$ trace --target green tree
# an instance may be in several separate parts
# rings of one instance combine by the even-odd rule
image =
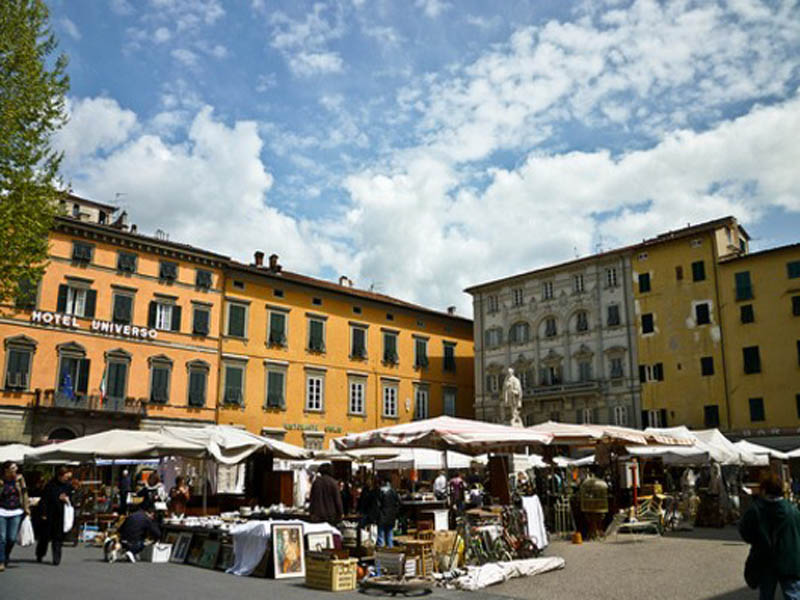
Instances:
[[[57,42],[49,26],[49,9],[42,0],[0,0],[0,302],[4,303],[25,294],[31,283],[39,280],[45,268],[48,250],[48,235],[59,208],[58,200],[63,195],[59,172],[62,154],[52,148],[52,135],[66,123],[65,94],[70,87],[66,73],[67,59],[64,54],[55,55]]]

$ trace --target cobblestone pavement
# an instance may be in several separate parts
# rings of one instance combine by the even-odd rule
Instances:
[[[757,597],[744,586],[742,575],[747,546],[740,542],[734,527],[721,530],[699,529],[689,533],[672,534],[662,538],[647,536],[635,541],[625,536],[605,543],[593,542],[577,546],[561,541],[555,541],[545,553],[566,558],[566,569],[535,577],[513,580],[478,593],[438,591],[428,597],[432,600],[500,600],[504,597],[557,600],[579,598],[626,600],[665,599],[703,599],[728,600]],[[143,598],[167,598],[171,600],[218,600],[241,598],[304,600],[320,597],[320,593],[306,588],[299,581],[240,578],[189,566],[166,564],[104,564],[99,549],[66,547],[61,566],[34,562],[32,548],[15,548],[11,567],[0,575],[0,600],[39,600],[44,597],[65,600],[139,600]],[[333,597],[342,600],[365,597],[354,593],[340,593]]]

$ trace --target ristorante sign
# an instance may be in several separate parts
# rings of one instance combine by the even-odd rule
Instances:
[[[94,319],[93,318],[88,329],[94,332],[143,339],[155,339],[158,334],[157,330],[149,328]],[[81,325],[75,316],[43,311],[32,311],[30,322],[48,325],[53,325],[71,329],[82,329]]]

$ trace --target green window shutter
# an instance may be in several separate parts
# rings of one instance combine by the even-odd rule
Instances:
[[[171,324],[171,331],[180,331],[181,327],[181,306],[175,305],[172,307]]]
[[[270,315],[270,335],[269,342],[272,344],[281,346],[285,345],[286,340],[285,323],[285,315],[273,311]]]
[[[87,290],[86,295],[86,300],[85,307],[84,316],[88,318],[93,318],[95,315],[96,306],[97,290]]]
[[[148,327],[152,329],[156,327],[157,311],[157,302],[152,301],[149,303],[148,314]]]
[[[735,273],[736,297],[737,300],[745,300],[753,298],[753,293],[749,271]]]
[[[112,320],[116,323],[130,324],[132,320],[132,297],[121,295],[114,295],[114,307],[112,316]]]
[[[57,312],[61,313],[66,312],[67,299],[68,295],[68,286],[64,284],[60,284],[58,289],[57,306]]]
[[[237,337],[245,337],[245,307],[233,304],[229,306],[229,315],[228,334]]]
[[[353,338],[352,341],[352,354],[356,357],[366,357],[365,336],[365,330],[360,328],[353,328],[352,333]]]
[[[285,401],[283,392],[284,380],[284,374],[276,371],[268,371],[268,385],[267,406],[271,408],[285,408]]]
[[[793,261],[787,263],[787,274],[788,278],[800,278],[800,261]]]
[[[224,398],[226,403],[237,404],[242,404],[242,386],[243,372],[241,368],[228,367],[226,368],[225,383],[225,394]]]
[[[692,263],[693,281],[702,281],[706,279],[705,274],[704,261],[697,261]]]
[[[205,309],[195,308],[193,315],[193,333],[200,335],[208,335],[209,331],[209,311]]]
[[[77,382],[75,382],[75,390],[80,393],[86,394],[88,391],[88,385],[90,365],[90,359],[80,359],[78,366],[78,373]]]
[[[165,403],[167,400],[167,379],[168,369],[161,367],[154,367],[152,372],[151,395],[150,402],[161,403]]]
[[[207,377],[205,372],[197,370],[195,370],[190,373],[189,405],[195,407],[201,407],[205,405],[205,401],[206,381]]]
[[[109,365],[108,370],[107,395],[111,398],[120,399],[124,398],[125,388],[125,380],[127,368],[126,364],[114,362]]]
[[[313,350],[324,351],[323,330],[323,323],[319,321],[310,321],[310,333],[309,348]]]

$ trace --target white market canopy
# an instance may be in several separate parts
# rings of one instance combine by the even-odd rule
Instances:
[[[576,424],[549,421],[527,428],[553,437],[553,444],[576,445],[592,445],[598,442],[614,442],[643,445],[653,444],[668,445],[690,445],[691,441],[683,436],[677,436],[653,430],[639,430],[620,426],[593,424]]]
[[[333,440],[337,449],[346,451],[354,449],[392,446],[426,448],[441,450],[452,450],[473,455],[485,453],[489,451],[513,450],[514,448],[532,445],[549,444],[553,437],[524,428],[518,428],[479,421],[444,416],[377,429],[361,433],[347,435]]]
[[[34,449],[30,446],[22,444],[9,444],[7,445],[0,446],[0,462],[11,461],[17,463],[21,463],[24,459],[24,454]]]
[[[33,449],[25,454],[25,462],[81,461],[88,462],[100,458],[112,459],[151,458],[166,456],[179,456],[187,458],[211,458],[223,464],[236,464],[257,450],[265,449],[282,458],[305,458],[306,454],[302,449],[255,435],[239,429],[227,426],[209,426],[201,428],[164,427],[157,431],[146,431],[115,429]]]
[[[388,470],[411,469],[419,470],[464,469],[470,468],[472,462],[482,462],[476,457],[452,451],[446,451],[446,465],[444,452],[427,448],[399,448],[394,450],[397,456],[393,458],[375,460],[375,470]]]
[[[764,446],[744,440],[740,440],[734,444],[739,450],[753,455],[762,463],[758,466],[768,466],[770,457],[781,460],[788,460],[791,456],[786,453]]]
[[[644,431],[684,439],[690,442],[691,446],[671,446],[661,445],[641,447],[636,445],[627,447],[628,452],[632,455],[640,457],[661,457],[666,464],[696,464],[714,461],[724,465],[757,465],[759,461],[756,456],[736,446],[717,429],[693,431],[684,426],[668,428],[649,428]]]

